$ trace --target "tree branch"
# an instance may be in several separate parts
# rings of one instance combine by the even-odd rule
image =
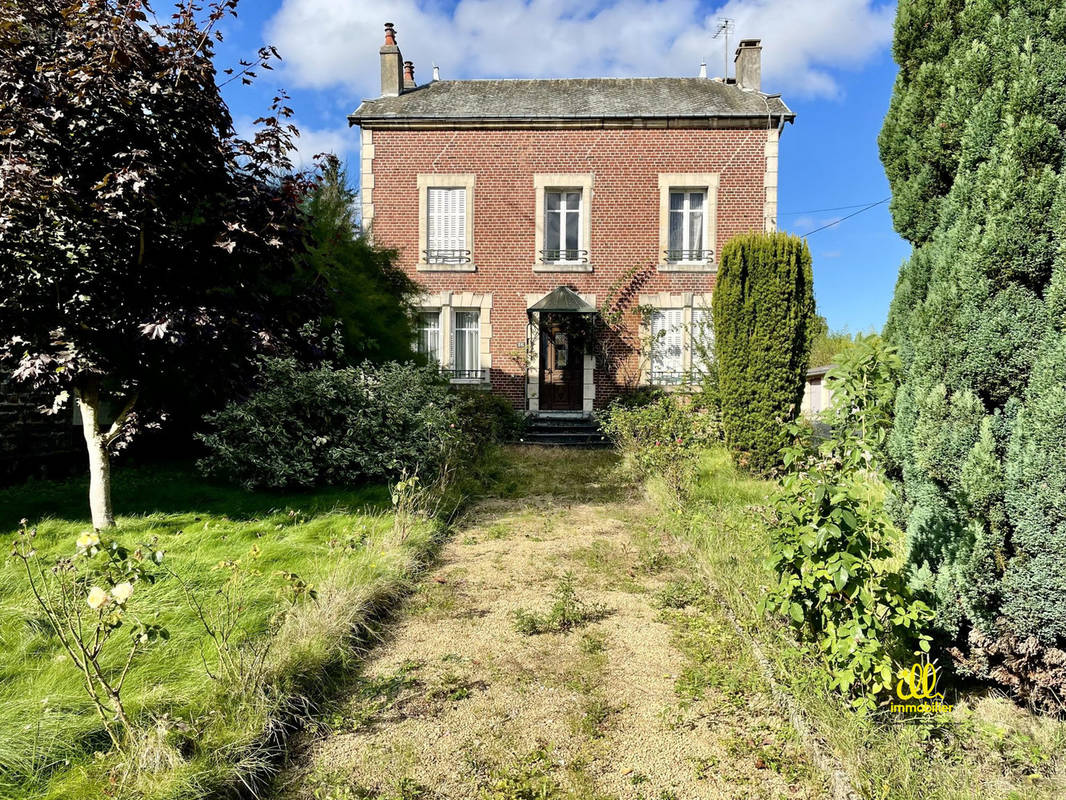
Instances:
[[[106,433],[101,436],[105,447],[110,445],[121,433],[123,425],[131,412],[139,397],[139,393],[134,392],[119,413]]]

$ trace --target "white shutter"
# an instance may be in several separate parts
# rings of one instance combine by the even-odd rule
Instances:
[[[446,254],[446,260],[452,261],[464,254],[453,251],[460,251],[467,249],[465,237],[466,221],[466,188],[428,188],[428,239],[427,248],[431,251],[452,251]],[[432,260],[445,260],[438,257]]]
[[[666,371],[672,373],[680,373],[682,369],[683,326],[681,309],[672,309],[665,312],[667,327],[666,339],[667,347],[667,364]]]
[[[682,309],[666,309],[653,312],[651,329],[652,339],[651,370],[656,381],[677,381],[682,370]]]
[[[710,367],[713,356],[714,337],[711,310],[706,308],[693,308],[691,337],[692,341],[692,370],[695,380],[703,377]]]

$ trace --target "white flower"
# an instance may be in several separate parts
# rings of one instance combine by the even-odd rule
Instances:
[[[93,610],[98,609],[105,605],[110,599],[107,593],[99,587],[95,586],[88,592],[87,603]]]
[[[113,587],[111,594],[115,601],[120,605],[126,602],[133,593],[133,585],[129,582],[122,582]]]
[[[80,550],[85,550],[100,544],[100,537],[95,531],[85,531],[77,538],[77,545]]]

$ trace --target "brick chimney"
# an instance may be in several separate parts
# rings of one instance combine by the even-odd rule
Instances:
[[[385,25],[385,44],[380,48],[381,80],[381,93],[383,97],[399,96],[404,87],[404,80],[402,55],[396,43],[394,24],[388,21]]]
[[[404,61],[404,71],[403,86],[404,90],[416,88],[417,85],[414,76],[414,67],[412,61]]]
[[[735,73],[737,85],[744,91],[761,91],[761,39],[742,39],[736,51],[735,60]]]

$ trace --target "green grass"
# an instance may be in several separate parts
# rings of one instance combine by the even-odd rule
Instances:
[[[436,525],[420,522],[403,541],[395,532],[385,486],[295,494],[251,493],[203,481],[180,467],[117,470],[113,488],[119,528],[110,536],[131,547],[154,539],[166,553],[165,564],[187,582],[192,592],[210,607],[227,573],[214,567],[222,560],[237,560],[257,572],[244,593],[241,627],[254,638],[271,637],[262,672],[270,688],[269,694],[211,679],[202,660],[203,630],[178,581],[167,576],[152,586],[138,584],[135,608],[155,614],[170,633],[170,640],[155,645],[137,660],[122,694],[138,728],[137,744],[125,758],[102,754],[108,749],[105,734],[78,682],[78,675],[30,594],[20,561],[7,557],[0,574],[0,797],[97,798],[115,780],[123,794],[181,798],[196,797],[257,773],[267,758],[265,733],[292,708],[292,698],[320,693],[332,667],[346,665],[354,656],[355,636],[372,614],[400,592],[435,539]],[[38,528],[36,547],[45,556],[74,554],[76,537],[89,527],[84,479],[64,482],[36,482],[0,491],[0,531],[12,537],[22,516]],[[279,570],[294,572],[317,588],[319,599],[289,607]],[[115,640],[124,645],[126,634],[120,630]]]
[[[828,675],[777,620],[761,617],[756,606],[772,578],[762,565],[768,550],[769,533],[765,513],[775,488],[772,483],[754,479],[736,470],[727,451],[719,448],[702,454],[697,477],[684,513],[662,512],[670,528],[691,544],[742,625],[756,639],[771,662],[775,678],[787,689],[844,767],[860,796],[896,800],[943,800],[1049,798],[1066,797],[1066,723],[1030,713],[1007,700],[956,687],[948,701],[957,703],[956,711],[930,724],[887,724],[851,713],[828,691]],[[660,597],[667,608],[690,599],[681,587],[672,587]],[[649,486],[653,496],[663,493],[662,487]],[[663,497],[662,509],[672,507]]]

